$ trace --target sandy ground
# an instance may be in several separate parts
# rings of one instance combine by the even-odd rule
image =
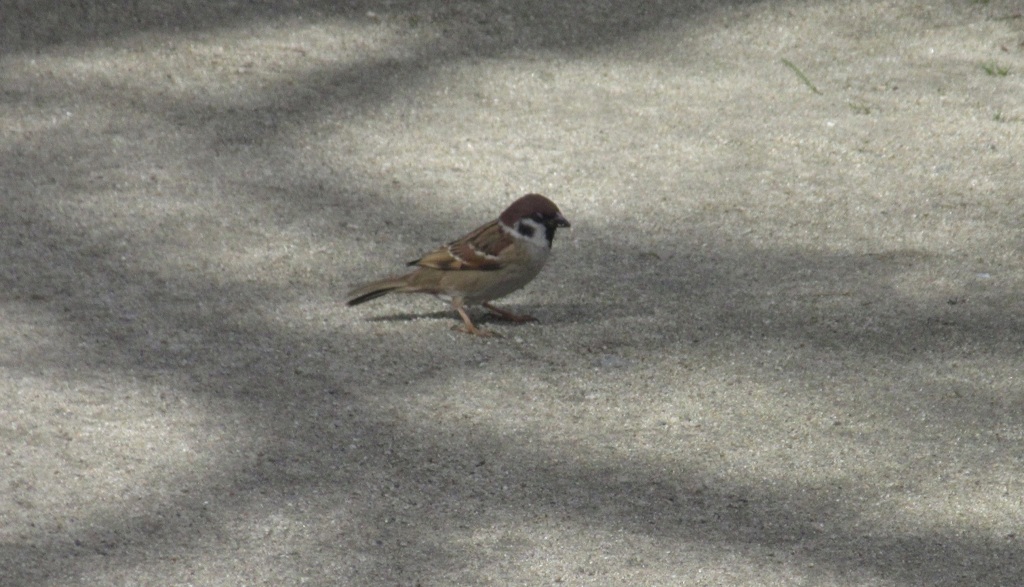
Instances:
[[[6,2],[0,6],[0,581],[4,587],[127,585],[445,585],[1014,586],[1024,583],[1024,18],[1017,0],[701,2],[526,1],[262,2]],[[541,277],[504,304],[541,318],[528,326],[482,320],[504,337],[484,340],[450,331],[457,316],[431,298],[395,297],[351,309],[341,304],[348,286],[400,270],[403,262],[485,221],[528,190],[551,196],[573,223]]]

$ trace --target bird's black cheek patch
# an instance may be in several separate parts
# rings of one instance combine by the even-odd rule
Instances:
[[[516,227],[516,230],[526,238],[530,238],[534,235],[535,231],[534,227],[530,226],[523,222],[519,222]]]

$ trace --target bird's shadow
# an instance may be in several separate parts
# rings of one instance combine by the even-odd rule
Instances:
[[[430,319],[459,319],[458,314],[453,311],[434,311],[436,312],[422,313],[401,312],[402,313],[371,317],[365,320],[372,322],[410,322],[415,320]]]
[[[452,320],[461,324],[461,319],[455,310],[444,311],[438,311],[421,313],[405,312],[367,318],[366,320],[372,322],[408,322],[427,319],[434,320]],[[529,322],[518,322],[504,318],[491,312],[484,310],[475,309],[470,311],[470,315],[474,323],[481,324],[495,323],[513,325],[531,323]]]

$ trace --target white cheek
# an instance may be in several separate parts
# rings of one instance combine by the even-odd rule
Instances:
[[[545,251],[549,250],[549,243],[546,237],[546,230],[545,226],[529,218],[520,219],[520,224],[530,227],[533,231],[532,235],[527,236],[517,231],[513,232],[517,237],[538,247],[542,247]]]

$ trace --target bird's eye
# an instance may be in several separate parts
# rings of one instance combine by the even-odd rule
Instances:
[[[539,212],[537,212],[532,215],[533,219],[539,222],[543,222],[544,218],[544,215]]]

